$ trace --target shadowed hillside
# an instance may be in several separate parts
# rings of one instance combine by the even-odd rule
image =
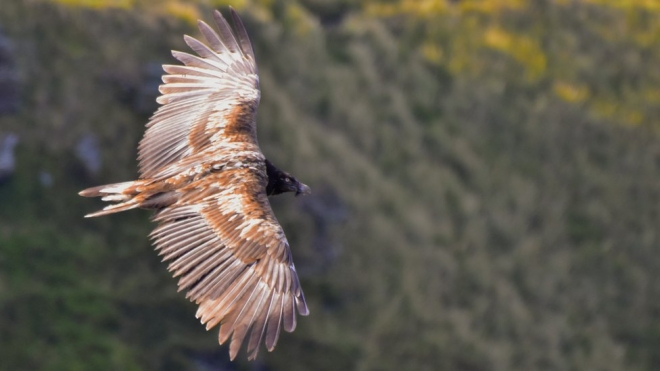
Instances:
[[[0,113],[0,145],[8,135],[16,135],[15,166],[0,187],[0,369],[97,370],[651,370],[660,369],[660,264],[658,229],[660,218],[660,122],[660,11],[644,2],[574,1],[368,1],[357,3],[341,0],[211,1],[201,2],[20,0],[0,6],[0,65],[0,80],[13,108]],[[217,329],[206,332],[149,243],[149,212],[136,211],[90,220],[81,217],[101,204],[78,196],[79,189],[136,178],[136,147],[155,104],[162,63],[174,63],[170,49],[187,50],[181,35],[200,36],[193,22],[199,17],[210,22],[212,8],[224,10],[227,3],[234,4],[242,15],[257,54],[262,92],[259,120],[259,141],[266,156],[313,188],[313,195],[305,198],[281,197],[270,199],[290,242],[311,313],[300,319],[295,333],[283,333],[273,354],[262,349],[256,362],[228,362],[227,347],[217,346]]]

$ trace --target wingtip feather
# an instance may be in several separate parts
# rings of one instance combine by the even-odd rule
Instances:
[[[88,188],[78,192],[78,196],[79,195],[83,197],[97,197],[101,195],[101,191],[102,189],[107,187],[107,185],[103,185],[101,186],[97,186]]]

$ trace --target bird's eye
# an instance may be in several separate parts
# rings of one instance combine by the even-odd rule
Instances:
[[[285,182],[289,183],[292,181],[288,178],[283,179],[285,180]]]

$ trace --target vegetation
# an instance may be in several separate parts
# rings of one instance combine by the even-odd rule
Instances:
[[[255,369],[280,370],[660,370],[660,263],[658,226],[660,222],[660,9],[653,1],[575,0],[391,0],[354,2],[346,0],[141,1],[127,0],[16,0],[0,6],[0,27],[12,42],[21,89],[20,111],[0,117],[0,134],[19,133],[16,173],[0,189],[0,369],[89,370],[178,370]],[[159,64],[173,63],[169,49],[186,49],[181,34],[197,35],[194,19],[210,20],[210,10],[230,3],[240,10],[256,49],[263,93],[259,116],[259,140],[266,155],[316,191],[310,199],[283,197],[271,200],[289,238],[311,311],[292,334],[283,334],[273,354],[262,350],[256,363],[227,362],[227,348],[216,346],[217,331],[206,332],[194,317],[195,306],[186,301],[150,246],[148,212],[138,211],[91,220],[81,218],[100,205],[77,196],[77,191],[91,185],[134,179],[136,148],[154,104]],[[103,165],[99,174],[88,170],[75,151],[80,139],[91,134],[98,138]]]

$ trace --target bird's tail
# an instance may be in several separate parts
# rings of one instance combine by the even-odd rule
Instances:
[[[140,206],[140,202],[134,197],[139,194],[138,186],[142,185],[143,181],[138,180],[136,181],[132,181],[105,185],[89,188],[79,192],[79,195],[85,197],[102,197],[102,201],[114,202],[118,202],[118,203],[106,206],[105,208],[99,211],[85,215],[85,217],[95,217],[115,213],[136,208]]]

